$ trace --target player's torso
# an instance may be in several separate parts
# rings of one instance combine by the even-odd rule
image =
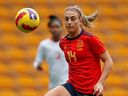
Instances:
[[[68,77],[68,70],[67,63],[65,59],[64,54],[60,48],[59,46],[59,42],[55,42],[49,39],[45,42],[44,46],[45,44],[44,48],[45,50],[44,54],[45,52],[45,58],[49,65],[49,69],[50,83],[49,88],[53,88],[57,86],[58,84],[62,84],[65,83]]]
[[[75,64],[73,63],[78,64],[78,66],[81,64],[86,64],[82,62],[85,62],[83,61],[89,62],[92,57],[94,57],[95,59],[95,57],[90,48],[88,44],[87,37],[85,36],[80,36],[82,37],[73,40],[69,40],[65,39],[66,40],[62,43],[63,49],[63,50],[65,54],[66,59],[69,64]]]
[[[93,93],[93,87],[95,83],[99,79],[100,73],[100,64],[99,60],[100,62],[99,56],[98,58],[94,52],[93,52],[89,42],[89,38],[93,38],[89,36],[91,35],[86,34],[82,34],[77,38],[73,39],[69,39],[66,37],[62,39],[60,43],[60,47],[61,47],[65,55],[67,61],[69,65],[69,80],[68,80],[74,87],[78,92],[81,92],[86,93],[86,91],[89,95],[92,91]]]
[[[59,46],[59,42],[55,42],[49,39],[48,41],[47,39],[47,44],[45,44],[45,59],[46,57],[47,61],[50,61],[54,63],[56,60],[56,62],[62,60],[63,59],[62,56],[63,58],[63,53],[60,48]]]

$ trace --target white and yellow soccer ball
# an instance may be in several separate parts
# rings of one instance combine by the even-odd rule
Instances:
[[[40,20],[38,13],[33,9],[31,8],[24,8],[20,10],[19,10],[17,14],[16,15],[15,19],[15,23],[18,28],[19,29],[24,32],[27,33],[31,32],[37,28],[39,26]]]

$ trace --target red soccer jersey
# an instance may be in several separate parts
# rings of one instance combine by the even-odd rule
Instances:
[[[63,51],[65,55],[65,57],[69,65],[69,78],[68,82],[72,84],[74,86],[75,90],[84,94],[92,94],[94,91],[94,86],[97,82],[99,79],[101,75],[101,72],[100,59],[99,55],[105,52],[106,49],[105,48],[102,42],[95,36],[90,33],[82,31],[76,38],[68,38],[68,35],[62,39],[61,38],[60,45],[60,46]]]

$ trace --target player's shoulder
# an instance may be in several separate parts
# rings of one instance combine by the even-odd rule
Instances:
[[[44,39],[46,40],[42,40],[39,45],[41,46],[45,46],[51,41],[48,39]]]
[[[82,35],[88,37],[94,37],[95,35],[93,33],[85,31],[84,30]]]
[[[60,39],[60,43],[65,42],[66,38],[66,36],[64,36]]]
[[[83,34],[82,34],[84,38],[89,39],[98,39],[99,37],[92,33],[91,32],[83,31]]]

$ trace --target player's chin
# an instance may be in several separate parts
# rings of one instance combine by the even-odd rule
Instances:
[[[73,28],[67,28],[68,33],[74,33],[74,32]]]

